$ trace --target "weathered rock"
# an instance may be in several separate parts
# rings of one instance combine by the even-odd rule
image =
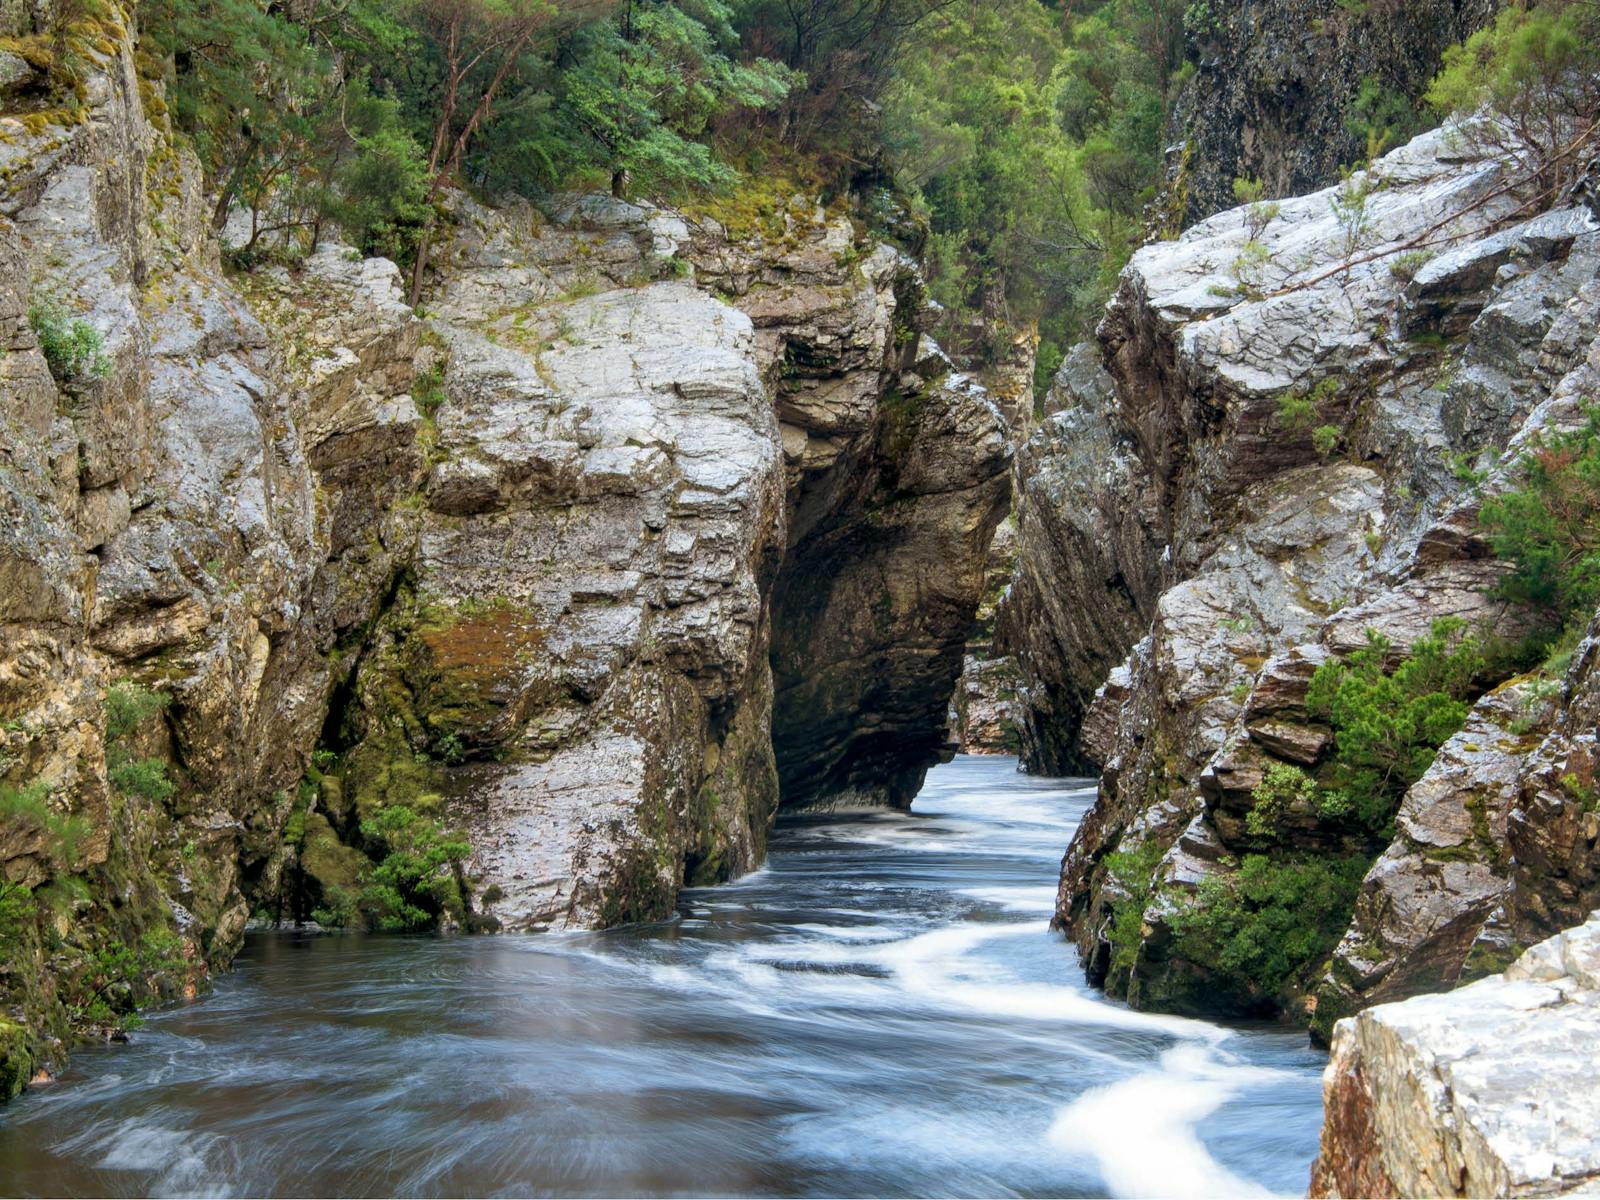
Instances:
[[[1046,398],[1046,418],[1016,457],[1014,470],[1020,554],[1016,575],[996,623],[997,650],[1015,659],[1019,694],[1018,721],[1022,758],[1029,769],[1057,775],[1103,763],[1079,734],[1097,687],[1149,624],[1162,580],[1160,519],[1149,491],[1138,484],[1140,469],[1129,438],[1119,435],[1115,420],[1112,381],[1085,344],[1068,353]]]
[[[1381,1005],[1338,1023],[1324,1080],[1325,1125],[1310,1188],[1313,1196],[1544,1196],[1592,1193],[1600,1183],[1600,1147],[1593,1136],[1600,1119],[1600,1091],[1594,1087],[1590,1049],[1600,1032],[1600,921],[1600,914],[1586,924],[1543,941],[1503,973],[1458,990]]]
[[[308,755],[322,729],[339,641],[375,613],[404,538],[405,515],[392,504],[421,478],[415,412],[409,396],[419,325],[400,297],[392,263],[349,264],[345,248],[327,248],[292,279],[261,280],[248,300],[219,269],[195,159],[145,118],[127,34],[111,53],[98,53],[84,82],[87,121],[7,137],[0,147],[0,321],[0,375],[7,398],[0,430],[0,571],[5,644],[0,650],[0,709],[8,728],[0,775],[7,787],[47,786],[56,809],[82,819],[88,831],[74,863],[36,837],[4,847],[0,872],[31,885],[81,871],[91,904],[76,922],[73,946],[96,949],[175,929],[178,963],[156,986],[189,989],[208,967],[224,965],[239,946],[252,899],[273,896],[290,853],[283,836]],[[47,958],[24,937],[4,985],[24,1018],[27,1055],[58,1054],[68,1030],[62,1003],[78,969],[71,954]],[[24,318],[30,301],[49,300],[99,334],[101,368],[55,381]],[[168,697],[168,707],[107,744],[106,691],[119,678]],[[108,780],[108,758],[156,759],[161,778],[142,787]]]
[[[951,737],[965,753],[988,754],[1014,754],[1019,748],[1015,717],[1016,684],[1014,662],[1007,656],[999,654],[994,645],[994,628],[999,606],[1006,596],[1016,565],[1017,536],[1014,522],[1007,519],[996,528],[986,560],[984,588],[952,705]]]
[[[508,928],[587,925],[661,916],[686,877],[719,879],[757,863],[777,791],[770,758],[739,744],[768,720],[766,597],[783,539],[784,469],[774,416],[756,362],[752,324],[743,314],[683,283],[661,282],[541,305],[529,350],[499,345],[453,322],[439,326],[451,346],[433,470],[414,568],[417,580],[394,656],[373,659],[376,674],[396,673],[415,725],[406,744],[391,747],[382,732],[397,685],[369,686],[362,753],[462,753],[468,762],[439,768],[473,848],[472,873],[500,896],[490,910]],[[485,270],[465,276],[471,306],[445,283],[438,311],[474,314],[483,329],[517,343],[522,305]],[[574,248],[584,236],[552,232],[539,241]],[[553,344],[541,343],[544,327],[564,329]]]
[[[1512,486],[1516,452],[1539,430],[1573,426],[1595,336],[1597,240],[1586,210],[1562,210],[1531,220],[1498,193],[1506,165],[1462,158],[1436,133],[1373,163],[1368,176],[1383,183],[1357,202],[1350,185],[1289,201],[1253,231],[1247,211],[1226,212],[1134,256],[1099,332],[1112,384],[1079,384],[1104,415],[1098,429],[1054,454],[1056,498],[1030,517],[1028,479],[1022,483],[1022,562],[1012,596],[1027,601],[1016,651],[1022,726],[1070,744],[1082,725],[1105,768],[1100,798],[1066,853],[1056,923],[1073,935],[1094,979],[1108,977],[1110,917],[1126,889],[1107,880],[1105,855],[1135,848],[1155,864],[1151,895],[1176,895],[1252,853],[1375,858],[1382,844],[1304,802],[1287,806],[1268,840],[1249,829],[1258,787],[1275,763],[1318,772],[1330,745],[1330,731],[1305,711],[1306,690],[1319,663],[1366,646],[1370,629],[1388,639],[1396,659],[1446,617],[1515,643],[1532,617],[1494,596],[1504,569],[1477,530],[1476,504],[1447,462],[1451,454],[1492,466],[1483,495]],[[1396,896],[1393,957],[1371,951],[1369,933],[1353,928],[1346,949],[1355,993],[1393,975],[1395,994],[1457,977],[1476,939],[1479,972],[1516,940],[1505,847],[1535,809],[1559,826],[1551,788],[1507,813],[1508,791],[1530,746],[1520,745],[1515,762],[1473,752],[1440,755],[1457,791],[1496,796],[1505,835],[1421,852],[1397,843],[1368,892],[1374,907]],[[1164,900],[1145,909],[1143,942],[1130,973],[1107,981],[1138,1003],[1203,1011],[1210,995],[1227,991],[1204,964],[1181,961],[1165,930]],[[1125,644],[1145,631],[1139,606],[1108,597],[1101,573],[1083,579],[1135,512],[1148,533],[1140,560],[1153,566],[1148,633],[1091,708],[1085,702],[1106,675],[1080,648]],[[1389,271],[1387,261],[1425,230],[1446,244],[1432,272]],[[1260,277],[1240,277],[1239,250],[1252,235],[1269,249]],[[1057,526],[1099,531],[1067,564],[1058,548]],[[1031,562],[1047,563],[1070,585],[1050,593],[1050,575],[1028,583]],[[1410,313],[1429,336],[1415,345],[1403,336],[1400,314]],[[1561,894],[1569,868],[1550,868],[1543,892]],[[1428,340],[1455,337],[1451,371]],[[1050,418],[1018,460],[1022,465],[1065,413]],[[1107,612],[1126,618],[1120,642],[1105,633]],[[1338,202],[1361,208],[1355,227],[1337,220]],[[1565,915],[1590,895],[1581,884],[1560,905]],[[1454,925],[1443,918],[1459,902],[1468,912]],[[1547,780],[1575,774],[1552,761]],[[1119,482],[1102,487],[1107,462]]]
[[[1185,24],[1189,52],[1199,69],[1179,100],[1173,123],[1181,141],[1173,163],[1165,207],[1184,225],[1233,206],[1232,180],[1243,175],[1263,179],[1269,196],[1297,195],[1334,182],[1341,168],[1373,154],[1360,131],[1356,98],[1375,83],[1404,98],[1418,95],[1438,69],[1443,51],[1488,21],[1497,7],[1489,0],[1454,3],[1439,0],[1403,5],[1341,6],[1314,0],[1280,0],[1274,4],[1244,6],[1212,3],[1192,10]]]

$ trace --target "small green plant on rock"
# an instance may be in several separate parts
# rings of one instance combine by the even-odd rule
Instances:
[[[1600,599],[1600,407],[1589,408],[1583,428],[1536,439],[1521,460],[1522,486],[1484,501],[1479,517],[1497,557],[1509,560],[1514,567],[1497,588],[1503,598],[1530,605],[1543,615],[1546,639],[1553,642],[1570,626],[1586,624]]]
[[[1330,376],[1313,385],[1299,384],[1278,395],[1274,420],[1280,430],[1293,433],[1312,431],[1323,408],[1337,397],[1339,389],[1338,379]],[[1324,426],[1323,428],[1333,428],[1338,433],[1337,427]],[[1315,432],[1312,440],[1316,443]]]
[[[104,704],[106,719],[106,760],[108,776],[115,791],[121,796],[141,799],[151,804],[159,804],[170,798],[175,789],[169,776],[166,762],[158,757],[136,758],[125,742],[137,728],[166,708],[172,699],[166,693],[154,692],[130,680],[123,680],[114,684],[106,693]]]
[[[1242,176],[1233,179],[1232,188],[1234,197],[1245,209],[1245,223],[1250,235],[1249,242],[1256,245],[1265,230],[1282,212],[1279,202],[1263,200],[1266,185],[1258,178]]]
[[[1263,1011],[1275,1007],[1286,986],[1327,957],[1347,926],[1367,864],[1365,858],[1276,860],[1260,853],[1244,856],[1236,873],[1206,876],[1192,900],[1169,915],[1176,954],[1191,962],[1207,966],[1218,975],[1217,984],[1239,996],[1252,997]]]
[[[432,928],[446,912],[461,920],[464,910],[462,867],[471,847],[459,834],[447,832],[439,822],[419,814],[406,805],[396,804],[386,808],[360,823],[361,838],[374,852],[376,865],[360,897],[360,906],[376,928],[397,932]]]
[[[1312,445],[1320,460],[1327,461],[1337,452],[1343,440],[1343,435],[1338,426],[1323,424],[1312,430]]]
[[[50,298],[39,298],[28,307],[28,319],[52,375],[59,383],[73,379],[98,379],[109,373],[111,363],[104,353],[102,336],[92,324],[80,318],[71,318],[61,302]]]
[[[1106,937],[1111,946],[1111,966],[1114,971],[1127,972],[1133,969],[1143,936],[1143,914],[1154,893],[1154,873],[1163,853],[1161,847],[1153,842],[1146,842],[1130,850],[1117,850],[1106,856],[1106,869],[1109,877],[1129,898],[1115,903],[1112,918],[1106,929]]]
[[[1393,817],[1405,792],[1431,765],[1437,750],[1465,721],[1473,678],[1483,664],[1482,649],[1459,618],[1441,618],[1392,671],[1385,669],[1392,652],[1390,642],[1375,630],[1367,630],[1367,645],[1342,662],[1330,661],[1316,669],[1305,701],[1312,716],[1327,720],[1334,727],[1334,751],[1321,808],[1328,818],[1351,815],[1376,838],[1391,837]]]
[[[1377,189],[1377,184],[1370,172],[1359,170],[1345,170],[1342,175],[1342,181],[1329,202],[1339,228],[1341,257],[1345,260],[1347,274],[1350,261],[1363,249],[1371,233],[1372,218],[1369,208],[1369,199]]]
[[[1435,252],[1427,249],[1418,249],[1403,252],[1394,256],[1388,263],[1388,269],[1392,277],[1403,283],[1410,283],[1422,268],[1435,257]]]
[[[1298,804],[1315,805],[1319,793],[1315,782],[1300,766],[1274,761],[1264,771],[1262,780],[1251,792],[1253,806],[1246,816],[1246,829],[1251,836],[1261,838],[1274,838],[1285,811]]]

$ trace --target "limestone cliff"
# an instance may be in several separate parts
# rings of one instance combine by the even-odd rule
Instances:
[[[114,1031],[138,1002],[198,985],[237,951],[247,919],[540,928],[661,917],[684,882],[713,882],[757,864],[776,806],[848,796],[904,804],[946,745],[946,710],[983,587],[986,551],[1006,505],[1010,449],[1004,416],[928,339],[917,266],[806,196],[756,230],[606,199],[569,197],[489,208],[460,196],[418,312],[403,304],[395,265],[328,242],[307,258],[250,272],[225,269],[194,159],[166,130],[159,86],[135,69],[137,29],[107,22],[84,46],[83,108],[0,121],[0,626],[0,877],[4,890],[0,1090],[9,1095],[84,1030]]]
[[[1303,793],[1263,818],[1261,783],[1274,771],[1316,772],[1327,761],[1331,730],[1306,710],[1306,688],[1318,664],[1357,651],[1374,629],[1401,655],[1446,616],[1514,642],[1527,617],[1493,597],[1500,571],[1475,525],[1480,498],[1506,486],[1513,462],[1537,431],[1572,427],[1593,390],[1600,225],[1582,204],[1529,215],[1496,161],[1464,154],[1448,133],[1432,133],[1381,159],[1353,182],[1263,211],[1231,210],[1135,255],[1099,332],[1102,367],[1081,351],[1062,368],[1046,420],[1017,460],[1022,562],[1000,627],[1017,654],[1025,748],[1033,766],[1104,765],[1100,797],[1065,856],[1057,914],[1092,975],[1138,1005],[1182,1011],[1252,1013],[1305,1005],[1322,1031],[1352,1006],[1448,984],[1504,963],[1508,952],[1582,918],[1591,893],[1568,873],[1584,842],[1581,789],[1553,781],[1583,777],[1586,749],[1572,740],[1588,697],[1586,660],[1577,658],[1559,699],[1545,683],[1482,671],[1477,707],[1402,803],[1393,846]],[[1355,884],[1346,872],[1379,857],[1360,887],[1354,920],[1321,982],[1304,973],[1261,989],[1209,955],[1188,957],[1174,927],[1186,913],[1260,884],[1243,870],[1251,861],[1322,863],[1327,945],[1304,950],[1312,968],[1332,949],[1349,910],[1329,897]],[[1252,239],[1267,249],[1254,267],[1240,258]],[[1488,472],[1474,488],[1462,464]]]

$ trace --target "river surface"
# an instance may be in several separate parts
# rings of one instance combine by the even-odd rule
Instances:
[[[926,1195],[1302,1195],[1319,1133],[1321,1059],[1299,1034],[1137,1014],[1089,989],[1069,947],[1047,929],[1061,853],[1094,793],[1085,782],[1026,778],[1010,759],[961,758],[933,771],[911,814],[839,814],[782,821],[765,868],[728,886],[685,892],[672,922],[598,934],[437,938],[315,937],[254,933],[232,972],[203,1001],[153,1014],[129,1046],[83,1049],[60,1080],[0,1109],[0,1195]]]

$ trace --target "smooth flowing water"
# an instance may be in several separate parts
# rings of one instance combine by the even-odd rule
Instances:
[[[672,922],[599,934],[422,939],[253,935],[236,968],[200,1003],[155,1014],[131,1045],[81,1051],[61,1080],[0,1109],[0,1195],[174,1194],[468,1196],[514,1194],[1006,1195],[1241,1195],[1303,1192],[1319,1132],[1321,1060],[1299,1035],[1134,1013],[1088,989],[1071,949],[1047,929],[1060,855],[1093,795],[1086,783],[1025,778],[1011,760],[963,758],[933,771],[911,814],[838,814],[781,822],[765,868],[729,886],[686,893]]]

